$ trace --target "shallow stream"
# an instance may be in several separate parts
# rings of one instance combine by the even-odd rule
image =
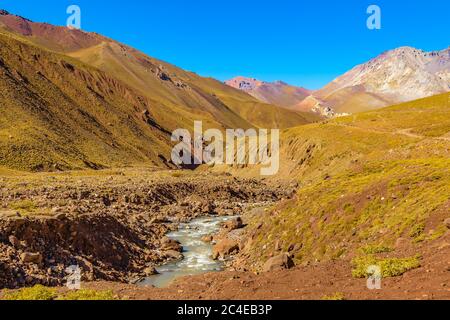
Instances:
[[[211,258],[212,250],[212,244],[202,241],[202,237],[213,234],[219,231],[221,223],[228,220],[233,219],[233,217],[211,216],[207,217],[199,218],[187,223],[180,224],[179,230],[169,233],[167,236],[172,239],[179,241],[183,247],[183,251],[184,259],[179,261],[171,262],[156,268],[159,274],[148,277],[140,284],[145,285],[152,285],[156,287],[167,287],[171,282],[180,277],[223,270],[223,263],[220,261],[216,261]]]

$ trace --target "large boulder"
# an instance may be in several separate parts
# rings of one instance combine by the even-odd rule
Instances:
[[[146,276],[149,276],[158,274],[158,271],[153,267],[148,267],[143,270],[143,274]]]
[[[180,252],[182,252],[183,248],[178,240],[171,239],[167,237],[164,237],[161,242],[162,242],[161,250],[165,251],[172,250]]]
[[[17,249],[20,248],[21,244],[20,246],[20,242],[14,235],[10,235],[12,236],[9,236],[9,241],[11,245]]]
[[[35,253],[25,252],[20,255],[20,257],[22,262],[25,263],[30,263],[39,264],[42,262],[43,258],[41,254],[39,253]]]
[[[239,217],[236,218],[228,221],[227,220],[224,224],[224,228],[229,230],[230,231],[242,228],[244,225],[242,219]]]
[[[204,235],[201,239],[203,242],[207,243],[211,243],[213,240],[213,236],[211,235],[207,235],[205,237]]]
[[[183,259],[183,254],[177,251],[173,250],[163,251],[163,257],[170,260],[179,260]]]
[[[263,268],[263,272],[275,271],[293,268],[295,265],[293,261],[289,255],[285,253],[278,255],[271,258],[264,264]]]
[[[230,255],[239,251],[239,244],[235,241],[227,238],[223,240],[218,243],[213,247],[213,251],[212,258],[215,260],[219,258],[224,258],[229,255]]]

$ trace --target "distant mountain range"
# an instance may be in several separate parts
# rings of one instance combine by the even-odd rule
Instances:
[[[267,83],[258,80],[241,77],[237,77],[225,82],[230,86],[244,90],[260,100],[293,110],[308,111],[314,111],[329,116],[339,113],[354,113],[376,109],[397,103],[409,101],[450,91],[450,48],[440,51],[427,52],[409,47],[402,47],[397,49],[386,52],[364,64],[359,65],[330,83],[320,90],[314,91],[288,85],[282,82]]]
[[[295,109],[295,106],[302,101],[312,93],[310,90],[303,88],[290,85],[281,81],[277,81],[272,83],[260,81],[256,79],[239,76],[225,82],[226,84],[233,87],[244,91],[250,94],[256,98],[262,101],[291,109]]]

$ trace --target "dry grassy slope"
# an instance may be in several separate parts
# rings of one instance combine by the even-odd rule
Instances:
[[[169,65],[148,57],[137,51],[113,42],[102,42],[100,45],[71,53],[71,56],[107,72],[126,82],[150,100],[154,106],[153,113],[156,121],[171,130],[182,127],[191,128],[194,120],[203,120],[206,127],[241,127],[248,128],[252,126],[248,121],[244,120],[213,96],[189,85],[186,81],[186,76],[182,70],[176,76]],[[160,79],[164,76],[168,78]]]
[[[357,250],[366,245],[376,247],[380,245],[394,249],[393,256],[402,252],[395,244],[402,237],[404,245],[412,247],[412,252],[419,246],[427,246],[448,232],[443,223],[449,216],[450,206],[450,94],[444,94],[408,103],[317,124],[287,130],[284,134],[280,175],[285,178],[297,176],[301,185],[296,199],[284,203],[254,220],[251,225],[249,234],[254,237],[243,253],[250,265],[260,266],[278,248],[284,251],[295,244],[294,255],[297,263],[321,261],[339,258],[349,258],[361,253]]]
[[[64,52],[68,52],[95,45],[101,42],[103,38],[102,36],[95,33],[89,33],[78,30],[71,30],[67,28],[58,27],[47,23],[35,23],[25,18],[7,13],[5,10],[0,13],[0,27],[15,34],[24,36],[33,42],[54,51]]]
[[[339,113],[356,113],[379,109],[386,106],[390,105],[389,101],[380,96],[378,96],[374,93],[366,92],[362,89],[358,87],[348,87],[332,93],[324,98],[327,104],[332,106],[335,111]]]
[[[1,67],[1,90],[0,166],[23,170],[33,170],[74,169],[86,167],[125,166],[140,163],[163,165],[160,155],[170,158],[170,132],[177,128],[192,128],[194,120],[202,120],[205,128],[291,127],[310,122],[317,119],[262,103],[247,94],[212,79],[203,78],[158,60],[151,58],[136,50],[96,34],[32,22],[20,17],[9,15],[0,15]]]
[[[286,128],[318,121],[322,118],[308,112],[301,112],[286,110],[272,104],[263,103],[240,90],[232,88],[212,78],[201,78],[202,83],[195,81],[200,86],[206,90],[208,88],[213,88],[215,95],[228,106],[242,117],[262,128]]]
[[[312,122],[318,119],[314,116],[306,113],[288,111],[269,104],[263,103],[247,94],[236,89],[230,88],[226,85],[214,79],[200,77],[192,72],[188,72],[167,63],[151,58],[140,52],[114,42],[106,41],[96,46],[70,53],[70,55],[110,73],[139,90],[150,99],[157,103],[177,110],[176,115],[186,122],[185,126],[192,125],[193,119],[206,118],[211,117],[221,123],[224,128],[249,128],[254,126],[268,128],[285,128]],[[163,108],[158,108],[155,115],[157,120],[164,122],[171,121],[167,119],[168,112]],[[161,80],[161,75],[166,76],[165,80]]]
[[[309,123],[316,118],[297,112],[291,112],[287,110],[280,110],[275,106],[262,103],[249,95],[238,90],[232,89],[220,82],[210,79],[206,79],[166,63],[147,56],[141,52],[100,35],[41,23],[35,23],[24,18],[9,14],[2,14],[0,18],[0,28],[19,36],[26,41],[30,42],[49,50],[69,55],[106,72],[137,90],[153,103],[154,109],[153,117],[162,126],[169,129],[184,127],[192,127],[194,120],[204,120],[205,127],[240,128],[260,127],[271,128],[284,128]]]
[[[313,93],[313,96],[317,99],[332,107],[336,112],[345,113],[359,113],[382,108],[401,101],[395,97],[392,97],[388,95],[377,94],[376,92],[370,92],[362,85],[350,86],[339,88],[335,80],[323,88]]]
[[[310,95],[311,91],[300,87],[293,86],[280,82],[276,84],[278,90],[269,90],[272,89],[268,87],[269,91],[268,95],[275,95],[279,97],[279,105],[287,107],[293,109],[299,102],[303,100]]]
[[[146,161],[158,165],[162,165],[159,154],[169,154],[168,134],[152,122],[152,118],[144,119],[141,111],[151,109],[150,101],[125,84],[96,69],[86,66],[74,60],[39,48],[23,42],[9,33],[0,33],[0,165],[21,170],[44,170],[129,165]]]

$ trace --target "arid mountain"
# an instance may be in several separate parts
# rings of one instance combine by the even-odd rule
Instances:
[[[256,79],[239,76],[225,82],[226,84],[232,87],[245,91],[261,101],[290,109],[294,109],[296,105],[302,101],[311,94],[311,91],[303,88],[290,85],[281,81],[277,81],[272,83],[260,81]]]
[[[281,82],[267,83],[250,78],[238,77],[225,82],[229,85],[247,92],[262,101],[304,112],[314,112],[329,117],[339,114],[362,112],[382,108],[390,105],[414,100],[450,91],[450,48],[440,51],[427,52],[409,47],[400,47],[400,48],[386,52],[364,64],[359,65],[319,90],[312,92],[302,88],[292,87]]]
[[[352,113],[371,110],[397,103],[410,101],[450,91],[450,48],[442,51],[427,52],[409,47],[402,47],[397,49],[389,51],[366,63],[355,67],[323,88],[313,93],[314,97],[338,112]]]
[[[9,12],[0,9],[0,27],[1,27],[16,34],[26,36],[28,40],[41,45],[49,49],[62,52],[68,52],[79,49],[92,46],[100,43],[105,38],[95,33],[89,33],[78,30],[64,28],[44,23],[35,23],[25,18],[11,14]]]
[[[203,120],[204,126],[222,129],[259,127],[270,128],[283,128],[304,124],[316,119],[310,115],[279,108],[273,105],[261,102],[242,91],[234,89],[213,79],[204,78],[148,56],[134,49],[97,34],[39,23],[0,11],[0,111],[2,115],[0,122],[0,153],[0,165],[17,169],[32,170],[67,169],[74,168],[116,166],[147,162],[159,166],[167,164],[165,159],[170,158],[170,133],[177,128],[192,128],[194,120]]]
[[[306,114],[286,112],[266,103],[262,104],[259,100],[253,98],[237,90],[231,90],[225,85],[213,79],[203,78],[164,62],[150,57],[132,48],[100,35],[47,24],[35,23],[23,18],[5,12],[0,17],[0,24],[5,29],[21,36],[25,40],[30,41],[42,47],[77,58],[91,66],[96,67],[125,82],[159,104],[163,104],[163,107],[153,109],[157,113],[162,113],[162,123],[172,116],[191,118],[193,112],[198,119],[200,113],[207,118],[213,117],[224,126],[228,128],[257,126],[262,127],[289,127],[310,122],[310,115]],[[175,108],[175,112],[167,112],[164,107]],[[175,120],[170,128],[179,126],[179,121]]]
[[[117,166],[147,161],[154,165],[161,165],[163,161],[157,156],[170,153],[168,132],[154,121],[150,113],[152,102],[129,86],[105,73],[76,61],[22,42],[10,35],[0,34],[0,165],[12,168],[37,171],[46,170],[60,170],[85,167],[98,168],[115,165]]]

